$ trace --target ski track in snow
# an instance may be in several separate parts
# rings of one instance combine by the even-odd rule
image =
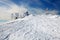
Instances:
[[[29,15],[31,16],[26,17],[21,20],[17,20],[6,24],[0,25],[0,40],[60,40],[60,23],[59,20],[60,22],[60,17],[57,18],[57,17],[50,18],[53,16],[40,15],[35,16]]]

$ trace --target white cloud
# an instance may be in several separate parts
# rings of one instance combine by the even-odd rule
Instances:
[[[19,6],[13,3],[14,2],[5,1],[7,2],[3,1],[0,1],[1,2],[4,4],[6,4],[6,6],[0,6],[0,16],[1,14],[0,19],[7,19],[5,18],[9,19],[11,17],[11,13],[23,13],[27,11],[27,10],[28,9],[23,6]],[[8,5],[8,9],[7,7]]]
[[[32,14],[36,15],[37,14],[41,14],[39,15],[44,14],[44,10],[40,8],[29,8],[29,12]]]
[[[32,8],[27,5],[29,4],[23,4],[22,2],[20,6],[19,6],[12,2],[8,0],[4,0],[6,1],[2,0],[2,1],[0,0],[1,3],[2,2],[4,4],[8,5],[8,9],[6,6],[0,6],[0,16],[1,14],[0,19],[1,17],[2,19],[3,15],[5,20],[8,15],[8,19],[11,15],[11,13],[20,13],[21,14],[27,11],[29,11],[29,13],[36,14],[45,14],[46,12],[46,11],[40,8]],[[53,14],[54,13],[58,13],[58,11],[57,10],[53,10],[49,11],[48,9],[48,12]]]

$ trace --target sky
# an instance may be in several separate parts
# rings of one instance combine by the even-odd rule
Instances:
[[[52,9],[60,10],[60,0],[7,0],[10,1],[18,5],[25,4],[26,4],[30,7],[37,8],[47,9],[45,8]],[[3,4],[2,3],[2,5],[3,5]]]
[[[13,2],[18,5],[22,4],[21,3],[25,4],[24,3],[29,5],[31,7],[38,8],[47,9],[45,8],[52,9],[60,10],[60,0],[10,0]]]
[[[0,11],[3,10],[3,7],[5,11],[3,12],[7,11],[9,9],[10,12],[14,12],[17,11],[18,13],[18,11],[23,9],[24,12],[26,10],[24,9],[29,9],[29,11],[31,11],[33,13],[43,13],[44,10],[48,8],[48,10],[51,10],[52,12],[52,9],[54,14],[56,10],[57,11],[60,11],[60,0],[0,0]],[[1,8],[2,8],[2,9],[1,10]],[[5,9],[6,9],[7,10],[5,10]]]

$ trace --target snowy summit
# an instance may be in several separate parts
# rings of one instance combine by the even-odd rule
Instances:
[[[52,16],[50,15],[38,15],[34,16],[32,15],[28,15],[30,16],[26,16],[26,17],[22,19],[18,19],[9,23],[8,23],[1,25],[0,26],[0,40],[60,40],[60,23],[59,20],[60,22],[60,17],[58,17],[58,15],[53,16],[53,19],[52,17],[51,19]]]

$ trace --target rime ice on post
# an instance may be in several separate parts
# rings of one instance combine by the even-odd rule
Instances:
[[[14,14],[12,12],[11,17],[11,19],[14,19]]]
[[[46,8],[46,15],[50,14],[48,12],[48,8]]]
[[[29,14],[27,10],[26,15],[27,17]]]
[[[24,13],[24,16],[29,16],[29,15],[28,11]]]
[[[18,19],[19,17],[19,13],[15,13],[15,19]]]

